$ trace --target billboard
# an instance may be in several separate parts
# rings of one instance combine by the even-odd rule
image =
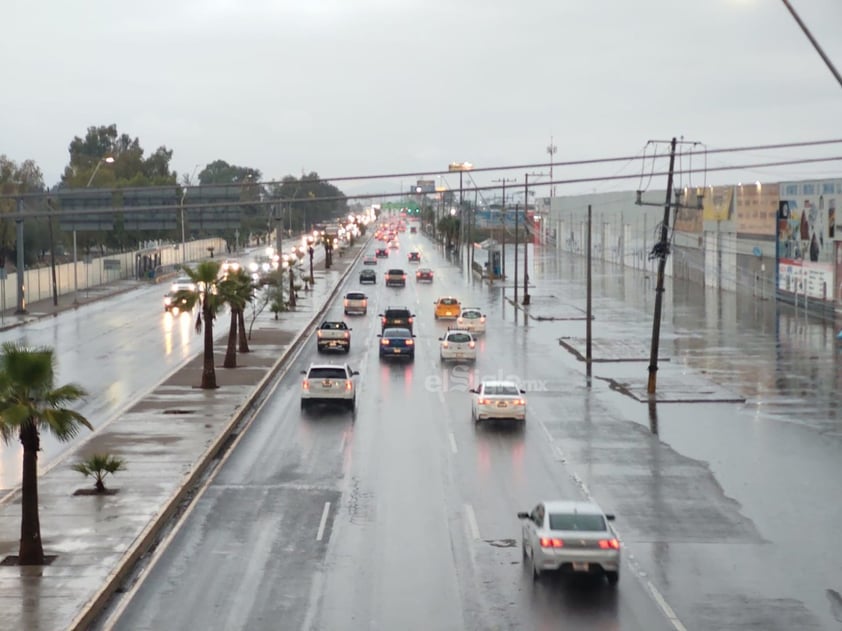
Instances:
[[[699,206],[699,201],[697,193],[695,189],[688,189],[685,196],[682,200],[682,206],[676,210],[674,227],[676,231],[691,234],[702,234],[703,230],[703,210]]]
[[[242,207],[240,203],[240,186],[217,186],[202,186],[189,189],[189,193],[185,195],[184,202],[186,216],[191,230],[210,231],[239,229],[242,217]]]
[[[179,201],[177,187],[173,185],[168,187],[154,187],[125,190],[121,191],[123,206],[127,210],[124,214],[124,228],[129,231],[160,231],[176,229],[179,224],[180,215],[178,205]],[[145,208],[166,206],[166,209],[148,210],[142,210]]]
[[[110,231],[114,229],[114,212],[106,212],[107,208],[113,211],[114,206],[113,191],[109,189],[86,189],[60,190],[56,195],[61,212],[58,217],[59,221],[59,229],[63,231]],[[80,211],[77,215],[74,211]]]
[[[779,204],[779,187],[777,183],[763,185],[759,183],[748,185],[740,185],[736,187],[736,195],[734,204],[738,235],[770,237],[775,237],[776,220]]]
[[[703,217],[704,221],[727,221],[733,218],[733,186],[708,186],[703,201]]]

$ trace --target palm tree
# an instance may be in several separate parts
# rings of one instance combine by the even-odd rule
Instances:
[[[240,351],[245,341],[245,327],[243,315],[246,304],[252,300],[254,292],[253,284],[250,275],[242,267],[229,272],[224,280],[219,284],[220,296],[230,307],[231,315],[227,348],[223,367],[228,368],[236,368],[237,343],[238,333],[240,338]],[[244,352],[250,352],[246,342]]]
[[[63,405],[81,399],[86,393],[79,385],[71,384],[56,387],[54,382],[56,359],[53,349],[48,347],[30,348],[14,343],[4,343],[0,356],[0,434],[7,445],[16,437],[20,440],[23,450],[21,497],[22,514],[18,561],[19,565],[40,565],[44,563],[44,555],[40,532],[38,493],[38,453],[40,449],[40,432],[45,429],[62,441],[68,441],[77,435],[82,427],[94,429],[85,417]]]
[[[193,291],[178,291],[174,299],[179,300],[184,299],[186,308],[191,309],[198,305],[196,324],[197,333],[202,332],[204,323],[204,346],[203,369],[201,383],[201,389],[217,389],[213,351],[213,322],[219,310],[225,301],[219,290],[219,280],[220,264],[214,260],[200,262],[194,270],[186,265],[182,268],[191,279],[196,287]]]

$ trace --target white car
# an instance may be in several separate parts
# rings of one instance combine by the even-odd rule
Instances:
[[[517,515],[522,521],[522,554],[524,561],[531,559],[533,580],[539,580],[543,572],[554,571],[605,576],[610,586],[616,585],[619,579],[621,545],[609,522],[614,520],[614,515],[606,514],[594,502],[566,501],[546,501],[538,504],[530,513],[522,512]]]
[[[301,373],[305,375],[301,385],[301,410],[305,412],[312,403],[333,403],[342,404],[352,411],[355,407],[355,384],[352,378],[359,374],[346,364],[311,364],[309,368]]]
[[[504,419],[525,422],[526,418],[526,400],[523,396],[524,392],[514,381],[483,381],[479,386],[470,390],[473,395],[471,416],[474,423],[479,424],[482,420],[497,419]]]
[[[486,317],[479,308],[471,307],[463,307],[457,321],[457,327],[462,330],[468,331],[472,333],[484,333],[486,329]]]
[[[443,337],[439,338],[440,342],[440,358],[442,361],[451,360],[466,360],[475,361],[477,356],[476,343],[471,333],[463,330],[451,329]]]

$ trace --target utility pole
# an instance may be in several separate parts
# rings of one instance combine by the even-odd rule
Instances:
[[[518,297],[518,260],[519,230],[519,204],[516,204],[515,211],[515,232],[514,255],[514,275],[513,273],[514,301],[515,307],[517,307]]]
[[[16,314],[27,314],[26,306],[24,278],[25,269],[24,252],[24,224],[23,215],[24,209],[23,198],[19,197],[17,201],[16,236],[16,261],[17,301]]]
[[[587,385],[591,388],[592,366],[592,257],[592,207],[588,204],[587,254],[587,279],[586,302],[586,365]]]
[[[670,147],[670,159],[664,213],[659,242],[656,247],[655,252],[659,260],[658,266],[654,318],[651,346],[647,392],[651,395],[656,392],[657,373],[658,367],[659,338],[664,290],[664,280],[666,261],[669,251],[669,218],[672,205],[672,193],[676,147],[677,141],[673,137]]]
[[[524,243],[524,261],[523,284],[523,294],[522,305],[529,306],[531,301],[528,289],[529,276],[528,273],[528,248],[530,232],[528,228],[528,222]],[[528,219],[528,195],[529,173],[525,173],[525,180],[524,189],[525,219]]]
[[[506,186],[507,182],[516,182],[515,178],[509,179],[505,178],[493,180],[494,183],[502,183],[502,197],[501,218],[502,234],[501,245],[502,249],[501,254],[501,276],[505,281],[506,275],[505,252],[506,254],[505,246],[507,235],[506,218],[507,220],[506,209]]]

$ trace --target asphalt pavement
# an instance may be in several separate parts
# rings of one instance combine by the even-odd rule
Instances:
[[[146,560],[141,574],[116,581],[127,596],[110,607],[94,628],[495,629],[548,628],[661,630],[730,629],[764,631],[842,629],[841,556],[832,545],[804,546],[836,531],[841,426],[835,416],[838,350],[831,335],[808,315],[736,295],[668,282],[656,398],[644,397],[654,287],[645,275],[601,264],[594,271],[595,374],[589,383],[581,357],[584,341],[584,260],[548,250],[536,252],[531,306],[514,308],[511,281],[490,284],[472,279],[421,235],[403,242],[418,245],[437,275],[434,285],[370,289],[370,314],[354,320],[350,364],[359,371],[357,415],[331,410],[302,416],[298,404],[298,372],[318,356],[308,341],[254,408],[254,415],[201,486],[183,521]],[[144,454],[144,476],[114,478],[120,492],[89,508],[88,519],[57,539],[59,559],[24,579],[20,568],[0,568],[0,627],[65,629],[44,607],[72,609],[61,590],[103,584],[102,566],[89,561],[94,554],[110,558],[112,566],[125,554],[125,533],[113,521],[140,532],[153,502],[132,497],[136,485],[161,506],[192,467],[172,424],[211,424],[208,436],[238,407],[233,400],[191,420],[201,404],[183,383],[172,382],[140,405],[115,443]],[[614,514],[625,552],[619,587],[550,581],[533,584],[521,555],[516,512],[555,497],[593,498]],[[436,339],[448,324],[432,320],[432,300],[449,293],[483,308],[490,319],[476,366],[439,364]],[[515,377],[528,388],[529,418],[524,432],[493,424],[476,430],[469,421],[468,387],[482,377]],[[413,365],[378,361],[376,310],[392,304],[411,304],[417,313],[418,355]],[[82,483],[66,479],[46,493],[48,504]],[[153,408],[188,412],[163,421]],[[13,527],[1,521],[5,538],[15,538]],[[79,544],[97,535],[97,549]],[[341,304],[333,303],[328,312],[341,317]]]
[[[238,368],[227,370],[220,366],[225,349],[224,318],[218,321],[215,350],[219,388],[213,392],[200,390],[201,356],[193,356],[117,417],[99,427],[97,433],[68,454],[68,460],[104,451],[125,458],[127,469],[108,479],[109,495],[78,495],[93,485],[68,466],[53,466],[39,477],[40,522],[45,553],[56,558],[43,567],[0,566],[0,628],[41,630],[89,628],[92,613],[118,588],[135,562],[159,536],[159,528],[180,508],[187,491],[213,459],[219,457],[241,420],[249,414],[253,401],[316,317],[334,291],[359,251],[359,245],[340,255],[334,252],[334,265],[330,270],[316,269],[314,290],[298,292],[297,308],[281,314],[277,320],[267,311],[258,315],[253,325],[250,353],[238,356]],[[17,553],[20,523],[19,492],[12,491],[0,502],[0,559]],[[95,305],[60,303],[30,304],[28,314],[13,316],[19,327],[73,310],[81,313]],[[145,291],[147,284],[121,283],[90,291],[84,300],[101,305],[129,290]],[[190,313],[178,318],[196,338]],[[160,295],[153,300],[160,319]],[[120,349],[111,349],[112,357],[119,360]]]

